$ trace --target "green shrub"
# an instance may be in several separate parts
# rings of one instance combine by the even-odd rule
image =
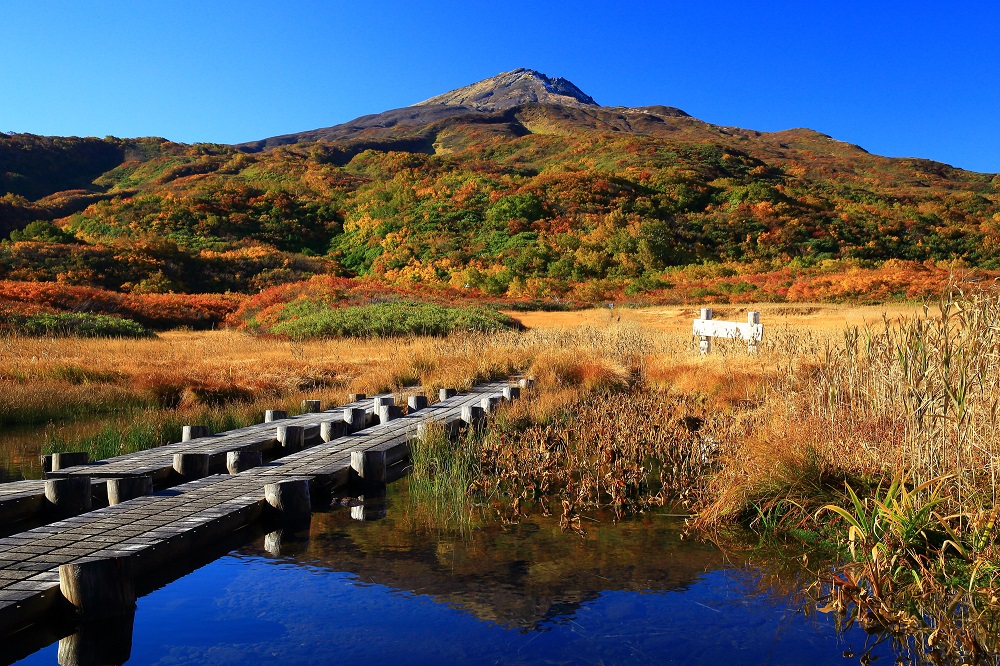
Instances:
[[[86,313],[62,313],[58,314],[41,314],[28,316],[18,315],[0,316],[0,330],[5,329],[19,334],[33,336],[121,337],[145,337],[153,335],[151,331],[133,320],[109,315]]]
[[[297,304],[283,313],[281,322],[271,328],[270,332],[299,339],[334,337],[386,337],[416,335],[441,336],[460,331],[489,332],[520,327],[517,321],[497,311],[476,307],[452,308],[426,303],[397,302],[339,308],[334,308],[316,303],[306,306]]]

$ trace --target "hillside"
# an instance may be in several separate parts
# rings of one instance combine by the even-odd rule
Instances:
[[[927,160],[885,158],[805,128],[769,133],[709,124],[668,105],[640,108],[602,107],[569,81],[518,69],[406,108],[363,117],[342,125],[235,146],[174,144],[161,139],[67,139],[22,135],[0,136],[0,228],[16,231],[0,247],[0,279],[54,282],[135,293],[257,291],[319,275],[358,276],[407,289],[451,287],[504,298],[689,298],[668,291],[701,275],[704,295],[727,299],[784,298],[788,293],[751,278],[791,270],[827,275],[862,270],[878,272],[891,259],[901,275],[934,269],[933,262],[955,262],[985,270],[1000,269],[1000,176],[965,171]],[[879,297],[914,295],[902,286]]]

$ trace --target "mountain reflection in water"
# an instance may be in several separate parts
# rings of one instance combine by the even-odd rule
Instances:
[[[710,546],[680,540],[678,520],[652,517],[616,524],[589,524],[585,536],[563,533],[553,518],[528,519],[513,526],[491,525],[474,531],[467,539],[432,535],[399,523],[392,515],[380,521],[357,523],[343,510],[314,516],[308,535],[283,535],[277,562],[293,563],[353,574],[358,580],[429,597],[468,612],[480,619],[526,630],[542,628],[552,621],[571,617],[580,605],[607,591],[668,591],[685,587],[706,571],[725,567],[721,552]],[[236,552],[237,556],[274,557],[260,541]]]
[[[585,536],[561,532],[555,518],[529,518],[515,526],[487,525],[463,537],[430,533],[413,523],[404,482],[390,491],[385,519],[369,522],[352,521],[349,507],[314,515],[307,533],[272,532],[138,600],[129,664],[300,664],[441,663],[586,664],[651,663],[702,664],[857,664],[869,638],[858,629],[839,637],[829,616],[801,613],[802,602],[763,588],[765,580],[785,580],[787,590],[795,590],[797,581],[773,570],[740,568],[713,546],[680,539],[678,520],[651,514],[620,523],[588,523]],[[54,644],[27,658],[24,663],[55,663]],[[893,663],[888,645],[879,645],[873,653],[883,663]]]

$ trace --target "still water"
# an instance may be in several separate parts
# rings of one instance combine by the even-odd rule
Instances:
[[[857,664],[871,639],[858,629],[839,636],[829,616],[802,612],[794,571],[778,573],[776,568],[743,566],[711,545],[681,539],[677,519],[653,515],[622,523],[588,522],[584,536],[561,532],[555,518],[535,517],[511,526],[487,525],[464,536],[431,533],[418,522],[403,480],[390,488],[385,519],[363,522],[352,519],[349,507],[316,514],[307,533],[263,535],[139,599],[131,639],[129,664],[362,664],[379,663],[434,664],[445,662],[496,664]],[[55,642],[18,663],[51,664],[58,662]],[[894,663],[889,645],[881,644],[870,653],[880,663]]]

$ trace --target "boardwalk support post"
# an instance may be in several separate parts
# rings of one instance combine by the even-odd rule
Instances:
[[[502,394],[504,399],[508,401],[519,400],[521,391],[520,387],[514,386],[508,386],[503,388]]]
[[[323,442],[328,442],[338,438],[344,435],[346,430],[346,423],[342,420],[331,420],[329,421],[324,421],[320,423],[320,437]]]
[[[52,471],[64,470],[68,468],[88,464],[90,455],[86,452],[64,452],[62,453],[56,453],[52,454]]]
[[[57,515],[63,517],[72,517],[91,510],[92,502],[92,493],[91,478],[87,476],[70,476],[62,478],[50,479],[45,481],[45,497],[53,512]]]
[[[502,397],[498,396],[488,396],[481,399],[481,405],[485,414],[488,415],[495,411],[502,401]]]
[[[264,414],[264,423],[268,423],[273,422],[278,420],[282,420],[287,418],[287,412],[283,410],[266,410]]]
[[[276,437],[286,451],[293,452],[303,450],[305,441],[305,432],[303,426],[289,425],[277,425]]]
[[[105,558],[85,559],[59,566],[60,592],[79,614],[89,619],[99,619],[117,616],[134,610],[136,606],[136,597],[133,583],[131,559],[127,556]]]
[[[456,389],[452,388],[441,388],[439,391],[439,400],[442,401],[446,400],[457,395]]]
[[[206,453],[175,453],[173,456],[173,469],[186,481],[191,481],[203,478],[209,476],[210,455]]]
[[[148,475],[141,475],[137,476],[132,476],[108,479],[107,484],[107,488],[109,505],[116,505],[129,500],[144,496],[151,495],[153,491],[153,483],[152,476]]]
[[[264,487],[266,501],[275,512],[280,515],[282,522],[289,525],[304,524],[310,522],[311,514],[310,481],[304,477],[296,479],[289,479],[267,484]]]
[[[478,405],[466,405],[462,407],[461,418],[465,423],[471,426],[476,426],[484,419],[485,413],[483,407]]]
[[[373,399],[372,407],[373,409],[372,413],[377,423],[383,423],[388,421],[389,419],[382,419],[382,407],[390,407],[394,405],[394,398],[391,396],[381,396]]]
[[[367,418],[366,410],[362,408],[346,408],[343,415],[343,419],[347,431],[352,433],[365,429]]]
[[[200,425],[185,425],[182,429],[182,442],[186,442],[203,437],[207,437],[211,435],[211,431],[208,426]]]
[[[523,378],[518,381],[519,388],[523,390],[532,389],[534,386],[534,379],[528,378]]]
[[[390,421],[401,417],[401,409],[394,405],[390,404],[388,405],[382,405],[378,410],[379,423],[387,423]]]
[[[351,467],[366,487],[385,485],[387,463],[385,451],[375,450],[351,451]]]
[[[365,400],[368,396],[364,393],[351,393],[348,397],[348,401],[352,403],[359,402]]]
[[[319,413],[321,410],[321,400],[303,400],[301,403],[301,409],[302,413]]]
[[[428,404],[428,400],[426,396],[421,395],[409,396],[407,403],[408,413],[412,413],[427,408]]]
[[[227,452],[227,469],[230,474],[237,474],[250,469],[260,466],[263,460],[261,451],[255,450],[237,450]]]

